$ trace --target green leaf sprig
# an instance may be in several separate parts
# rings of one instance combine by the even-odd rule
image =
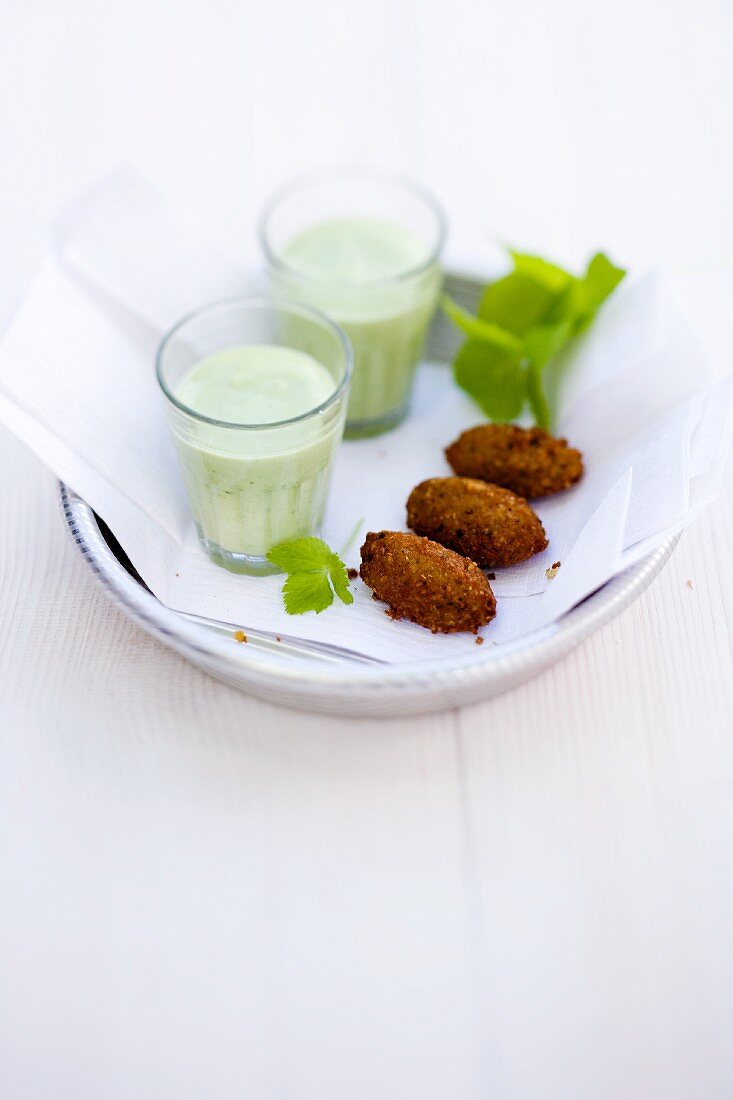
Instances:
[[[325,542],[315,537],[305,537],[279,544],[266,553],[267,560],[288,574],[283,587],[283,596],[286,613],[293,615],[302,614],[309,611],[321,612],[332,605],[335,593],[344,604],[353,604],[353,596],[349,588],[346,567],[337,553],[331,550]]]
[[[527,403],[539,427],[550,428],[551,412],[543,381],[544,368],[568,343],[592,323],[600,306],[625,276],[625,270],[617,267],[601,252],[593,256],[582,276],[576,276],[556,265],[536,256],[510,251],[514,266],[510,273],[487,286],[480,300],[477,316],[470,314],[445,295],[442,306],[447,315],[468,337],[454,360],[454,379],[476,402],[487,416],[496,421],[516,420]]]

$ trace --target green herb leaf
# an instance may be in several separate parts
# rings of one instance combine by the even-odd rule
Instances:
[[[515,273],[521,274],[530,278],[543,286],[553,295],[560,293],[569,285],[574,278],[570,273],[557,265],[537,256],[510,250],[510,254],[514,262]]]
[[[530,361],[527,367],[527,398],[537,425],[545,430],[549,430],[551,419],[551,411],[542,383],[542,369],[538,364]]]
[[[348,586],[348,578],[345,566],[338,555],[319,538],[307,537],[279,544],[267,553],[267,560],[289,574],[283,586],[283,596],[286,611],[290,614],[302,614],[308,611],[319,613],[332,604],[334,592],[344,604],[353,603],[353,596]]]
[[[524,349],[526,358],[541,369],[560,351],[571,335],[573,326],[571,320],[567,319],[551,324],[539,325],[528,333],[525,338]]]
[[[287,573],[317,571],[327,565],[330,549],[322,540],[314,537],[304,537],[279,544],[269,550],[266,559]]]
[[[504,277],[489,285],[484,292],[479,305],[478,316],[483,322],[490,322],[518,336],[523,336],[536,325],[544,321],[557,296],[555,292],[533,278],[519,272],[515,272]]]
[[[522,346],[521,341],[509,331],[490,321],[477,318],[463,309],[446,294],[443,299],[443,308],[452,321],[470,337],[502,350],[517,353],[521,352]]]
[[[534,255],[510,251],[515,270],[485,288],[475,317],[446,298],[444,302],[445,313],[469,336],[453,363],[455,380],[476,402],[488,417],[497,420],[513,420],[528,401],[536,422],[542,427],[550,427],[551,413],[543,383],[543,369],[573,338],[591,324],[600,306],[623,278],[626,271],[617,267],[602,252],[592,256],[583,276],[577,278],[557,265]]]
[[[526,379],[519,355],[492,347],[483,342],[469,339],[460,350],[454,363],[454,376],[457,384],[471,396],[489,418],[499,421],[510,421],[520,414],[526,398]]]
[[[577,300],[575,310],[577,317],[575,332],[581,331],[592,323],[599,308],[625,276],[625,270],[617,267],[602,253],[597,253],[589,263],[584,277],[576,282]]]
[[[283,586],[283,595],[286,612],[291,615],[302,614],[308,611],[319,613],[329,607],[333,601],[333,593],[329,582],[327,573],[320,571],[293,573],[287,578]]]
[[[347,571],[344,564],[336,553],[332,551],[329,563],[329,578],[334,591],[341,601],[347,605],[353,603],[353,595],[349,588]]]

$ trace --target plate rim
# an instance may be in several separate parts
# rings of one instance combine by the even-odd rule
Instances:
[[[126,571],[106,541],[91,507],[62,481],[58,481],[59,503],[73,543],[108,595],[139,626],[196,663],[242,687],[305,691],[310,700],[323,691],[341,695],[356,691],[371,694],[376,690],[398,692],[419,689],[433,696],[448,683],[454,688],[484,685],[486,695],[511,687],[549,666],[632,603],[663,569],[681,537],[681,531],[665,539],[655,550],[607,582],[554,623],[523,637],[521,644],[507,643],[507,651],[489,660],[477,652],[474,658],[464,654],[442,660],[440,667],[417,660],[394,665],[322,665],[304,660],[302,665],[245,645],[232,645],[232,640],[187,619],[161,602]]]

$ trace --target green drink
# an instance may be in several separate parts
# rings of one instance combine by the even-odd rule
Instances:
[[[213,561],[233,571],[262,573],[274,571],[264,556],[277,543],[317,533],[324,516],[333,458],[343,432],[350,366],[350,352],[343,334],[316,312],[282,302],[242,301],[212,307],[183,322],[162,344],[157,372],[168,401],[169,418],[193,516],[202,542]],[[273,342],[259,343],[263,336]]]
[[[414,187],[386,176],[354,173],[340,178],[315,180],[290,189],[273,201],[263,217],[262,232],[275,290],[314,305],[342,326],[353,346],[355,363],[345,433],[350,437],[376,434],[395,426],[406,414],[414,375],[443,280],[437,260],[443,234],[442,216],[433,202]],[[340,216],[320,217],[330,210]]]

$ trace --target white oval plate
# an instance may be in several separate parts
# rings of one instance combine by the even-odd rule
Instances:
[[[144,629],[216,677],[266,700],[302,709],[345,715],[397,716],[444,709],[481,700],[517,686],[564,656],[595,630],[628,606],[662,569],[680,536],[669,539],[642,561],[616,577],[553,624],[481,657],[445,659],[438,670],[415,662],[393,666],[381,663],[364,664],[304,650],[306,644],[314,650],[320,643],[274,644],[261,634],[255,645],[235,642],[232,627],[197,620],[166,608],[142,583],[116,541],[87,504],[63,484],[59,487],[63,512],[77,547],[117,606]],[[451,362],[463,337],[438,311],[426,345],[426,359],[436,362]],[[451,272],[446,277],[446,290],[465,308],[474,310],[482,288],[481,281]]]
[[[319,662],[302,655],[279,653],[236,642],[230,633],[190,619],[165,607],[142,583],[88,505],[64,485],[60,484],[61,507],[74,542],[110,598],[127,616],[156,638],[217,678],[268,701],[306,710],[351,716],[399,716],[439,710],[479,701],[517,686],[562,658],[584,639],[630,604],[660,572],[672,553],[680,535],[669,539],[636,565],[619,574],[553,624],[503,647],[490,659],[453,658],[442,663],[440,670],[415,662],[398,665],[359,665],[349,662]]]

